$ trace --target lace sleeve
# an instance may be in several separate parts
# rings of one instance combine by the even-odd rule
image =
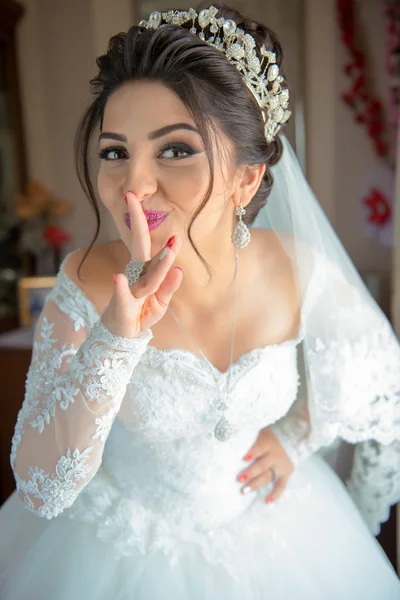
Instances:
[[[309,412],[306,399],[302,396],[295,401],[286,415],[270,427],[271,431],[276,437],[289,457],[293,464],[295,466],[319,449],[319,444],[314,439],[312,435]]]
[[[17,418],[12,444],[10,460],[16,482],[18,493],[26,508],[41,517],[48,519],[55,517],[72,504],[79,493],[95,474],[101,463],[104,445],[123,398],[134,369],[152,336],[151,330],[143,331],[136,340],[113,335],[98,318],[91,328],[83,311],[79,309],[79,297],[72,294],[72,288],[65,287],[60,294],[60,278],[36,325],[32,359],[26,381],[25,397]]]
[[[296,401],[285,417],[271,427],[295,465],[321,448],[343,440],[355,446],[351,474],[346,482],[348,489],[373,533],[379,533],[379,524],[388,518],[390,507],[400,500],[400,344],[388,320],[364,286],[352,284],[337,265],[317,256],[313,286],[303,313],[306,331],[305,348],[306,397]]]
[[[387,521],[390,514],[390,507],[400,501],[400,441],[395,441],[387,445],[380,444],[375,440],[369,440],[356,445],[351,473],[346,483],[350,493],[373,534],[377,535],[380,531],[380,523]]]

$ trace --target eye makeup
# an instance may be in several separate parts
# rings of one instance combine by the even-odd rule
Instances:
[[[169,151],[184,154],[184,156],[164,157],[168,160],[182,160],[201,153],[204,152],[197,150],[185,143],[175,142],[169,142],[162,147],[157,156],[162,158],[163,154]],[[99,151],[98,156],[100,159],[110,162],[127,158],[127,152],[125,148],[121,146],[117,146],[107,146]],[[109,158],[110,153],[115,153],[116,157],[114,158]]]

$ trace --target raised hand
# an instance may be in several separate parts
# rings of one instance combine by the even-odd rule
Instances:
[[[152,258],[150,254],[151,248],[151,239],[147,221],[140,203],[132,192],[127,192],[126,197],[130,217],[131,229],[130,248],[131,258],[145,262],[143,275],[130,287],[127,278],[122,272],[114,275],[115,286],[113,295],[109,304],[103,312],[101,317],[104,324],[115,335],[131,338],[136,338],[140,332],[150,327],[156,323],[164,316],[171,298],[182,282],[182,271],[179,267],[171,268],[181,246],[180,241],[175,235],[167,241],[163,249]]]

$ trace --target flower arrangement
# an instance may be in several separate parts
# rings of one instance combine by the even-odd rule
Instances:
[[[60,253],[62,245],[71,239],[70,234],[62,229],[57,222],[59,218],[69,215],[72,211],[72,205],[68,201],[55,197],[41,183],[32,180],[27,183],[25,193],[16,195],[16,214],[21,226],[20,251],[33,255],[36,259],[36,263],[47,263],[47,266],[41,268],[42,273],[36,272],[35,275],[44,274],[50,274],[50,271],[57,272],[60,265]],[[51,255],[51,263],[49,267],[49,250]]]

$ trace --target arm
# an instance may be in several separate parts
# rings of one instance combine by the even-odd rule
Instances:
[[[285,416],[271,426],[269,430],[275,435],[292,462],[295,467],[303,460],[318,450],[319,445],[314,442],[311,433],[311,425],[309,411],[306,399],[300,395],[293,404]]]
[[[57,302],[57,293],[45,306],[36,326],[32,360],[27,376],[25,397],[17,418],[10,457],[19,495],[26,508],[41,517],[51,519],[70,506],[83,488],[92,478],[100,466],[105,442],[125,394],[126,388],[134,369],[152,336],[150,329],[139,334],[137,340],[115,336],[107,329],[99,318],[92,328],[86,323],[69,315],[76,317],[78,300],[73,297],[64,298],[67,288],[63,288],[64,296],[61,310]],[[70,306],[69,314],[65,307]]]

